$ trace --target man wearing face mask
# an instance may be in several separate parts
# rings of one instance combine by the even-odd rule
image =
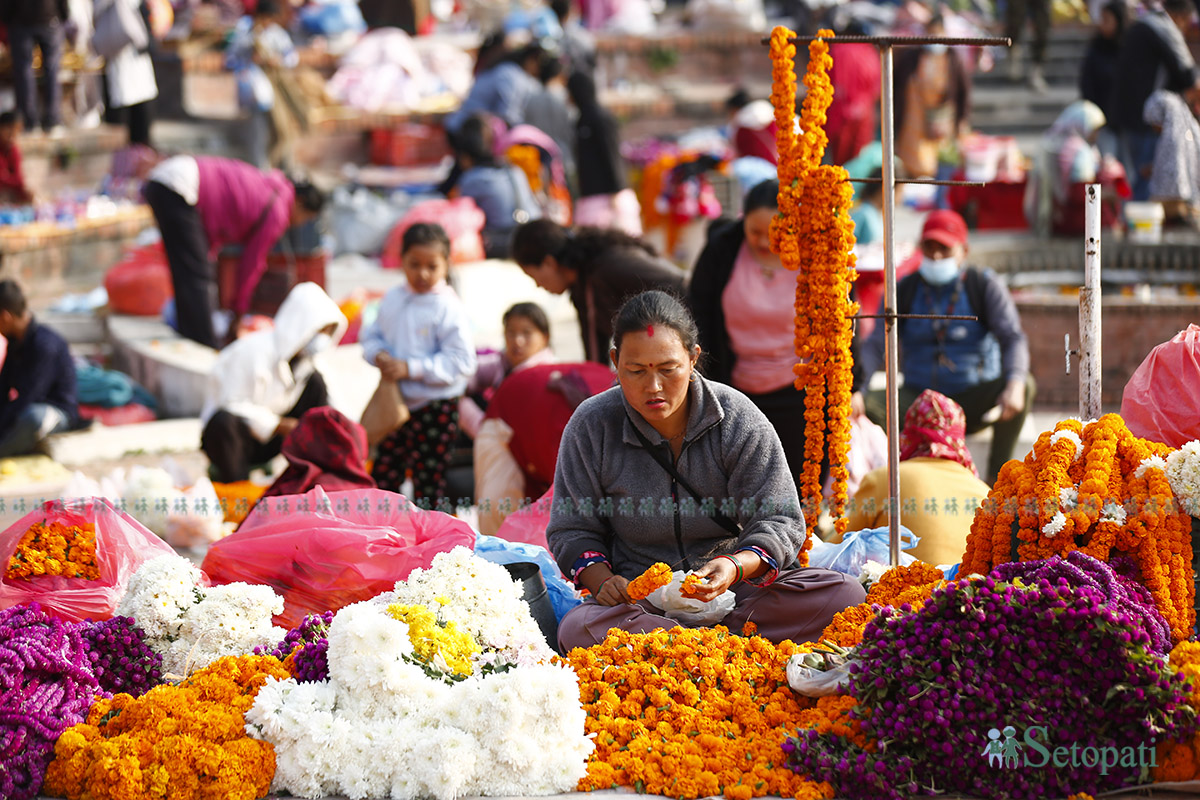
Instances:
[[[900,418],[922,390],[933,389],[953,399],[965,410],[968,434],[993,426],[993,437],[986,478],[992,484],[1003,464],[1011,459],[1034,394],[1028,343],[1010,293],[994,274],[963,264],[967,251],[967,227],[961,216],[951,210],[932,211],[925,223],[921,238],[922,261],[918,271],[900,281],[897,287],[897,313],[976,316],[978,320],[910,319],[898,321],[899,363],[905,382],[899,393]],[[885,328],[881,323],[875,327],[861,352],[863,375],[869,377],[884,364]],[[881,426],[886,421],[886,392],[881,390],[852,396],[852,414],[864,414]]]
[[[219,482],[234,482],[248,479],[251,466],[269,461],[280,453],[284,439],[295,427],[305,411],[329,404],[325,381],[313,364],[314,357],[340,340],[349,323],[332,299],[316,283],[306,282],[294,287],[277,312],[273,329],[256,332],[238,339],[222,351],[213,370],[202,418],[204,425],[200,446],[212,463],[212,478]]]

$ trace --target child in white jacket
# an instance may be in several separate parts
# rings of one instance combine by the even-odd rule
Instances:
[[[360,334],[366,360],[380,368],[383,378],[397,381],[412,418],[380,443],[372,474],[379,488],[397,492],[411,469],[414,500],[422,507],[431,508],[431,502],[445,499],[447,470],[459,428],[458,404],[477,365],[470,325],[464,305],[446,281],[450,244],[447,234],[439,224],[414,224],[403,235],[401,254],[407,284],[391,289],[383,298],[376,319]]]
[[[313,365],[312,357],[340,340],[347,327],[347,320],[336,304],[317,283],[305,282],[293,288],[276,314],[273,329],[261,331],[240,338],[222,350],[211,375],[205,406],[201,416],[204,426],[200,446],[212,462],[212,478],[219,482],[234,482],[248,479],[251,466],[269,461],[280,453],[284,437],[292,431],[304,411],[329,404],[325,381]]]

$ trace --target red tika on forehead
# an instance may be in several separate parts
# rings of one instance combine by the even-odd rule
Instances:
[[[654,329],[653,325],[648,325],[646,331],[647,332],[647,336],[652,338],[654,334]]]

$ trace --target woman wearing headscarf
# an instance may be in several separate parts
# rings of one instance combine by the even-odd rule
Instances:
[[[1159,89],[1150,96],[1144,107],[1144,121],[1162,132],[1156,146],[1150,185],[1150,199],[1164,202],[1168,218],[1194,218],[1200,205],[1200,124],[1188,103],[1179,93]]]
[[[338,491],[362,488],[376,488],[376,484],[367,471],[365,464],[368,453],[366,431],[360,424],[349,419],[332,407],[323,406],[308,410],[300,418],[295,428],[282,444],[282,455],[288,460],[288,467],[265,492],[264,497],[304,494],[319,485],[326,491]]]
[[[1100,171],[1101,157],[1094,144],[1106,120],[1104,113],[1096,104],[1086,100],[1079,100],[1072,103],[1063,111],[1043,138],[1040,158],[1036,161],[1027,187],[1025,215],[1039,235],[1046,236],[1063,228],[1068,207],[1072,202],[1071,191],[1075,184],[1095,182]]]
[[[572,101],[578,110],[575,135],[575,161],[578,173],[579,193],[575,211],[576,225],[600,228],[616,228],[636,238],[642,235],[641,210],[637,195],[628,185],[625,162],[621,154],[619,125],[614,115],[599,104],[595,82],[589,73],[573,72],[566,84]]]
[[[961,561],[975,510],[987,496],[990,487],[979,479],[965,440],[966,418],[962,408],[951,399],[933,390],[925,390],[908,410],[900,437],[899,483],[902,523],[921,539],[911,554],[929,564],[955,564]],[[887,526],[889,518],[889,487],[887,470],[885,466],[870,472],[863,480],[851,504],[848,531]]]

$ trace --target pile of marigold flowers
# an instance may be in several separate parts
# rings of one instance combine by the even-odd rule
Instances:
[[[59,521],[47,521],[33,524],[22,537],[10,560],[5,574],[7,579],[16,580],[40,577],[62,577],[95,580],[101,576],[96,560],[96,532],[93,524],[70,525]]]
[[[864,602],[836,614],[821,635],[819,642],[829,642],[844,647],[854,647],[860,643],[867,625],[877,616],[879,606],[890,606],[899,610],[907,605],[911,608],[918,608],[928,600],[935,590],[945,584],[943,572],[935,567],[919,561],[907,566],[898,566],[888,570],[870,589]],[[810,650],[819,647],[819,643],[809,643],[798,646],[803,650]]]
[[[788,641],[776,646],[762,637],[745,638],[733,635],[724,627],[631,633],[614,629],[600,646],[573,650],[566,658],[578,675],[582,702],[587,714],[586,731],[595,735],[596,748],[578,790],[589,791],[628,785],[639,792],[681,798],[719,795],[738,800],[767,795],[800,798],[832,798],[831,785],[812,782],[783,768],[782,743],[797,725],[805,724],[805,710],[813,711],[814,702],[795,694],[786,683],[785,666],[797,647]],[[817,725],[825,711],[816,711],[809,722]]]
[[[646,598],[656,590],[670,584],[673,576],[672,570],[667,564],[659,562],[654,564],[647,570],[628,584],[627,593],[630,599],[636,602]]]
[[[275,754],[272,745],[246,736],[244,715],[268,677],[290,678],[278,660],[271,656],[223,657],[177,686],[158,686],[137,699],[124,693],[94,702],[84,723],[67,729],[55,744],[55,758],[47,770],[43,791],[47,796],[94,800],[126,800],[137,797],[167,797],[177,800],[212,798],[251,800],[267,795],[275,770]]]

